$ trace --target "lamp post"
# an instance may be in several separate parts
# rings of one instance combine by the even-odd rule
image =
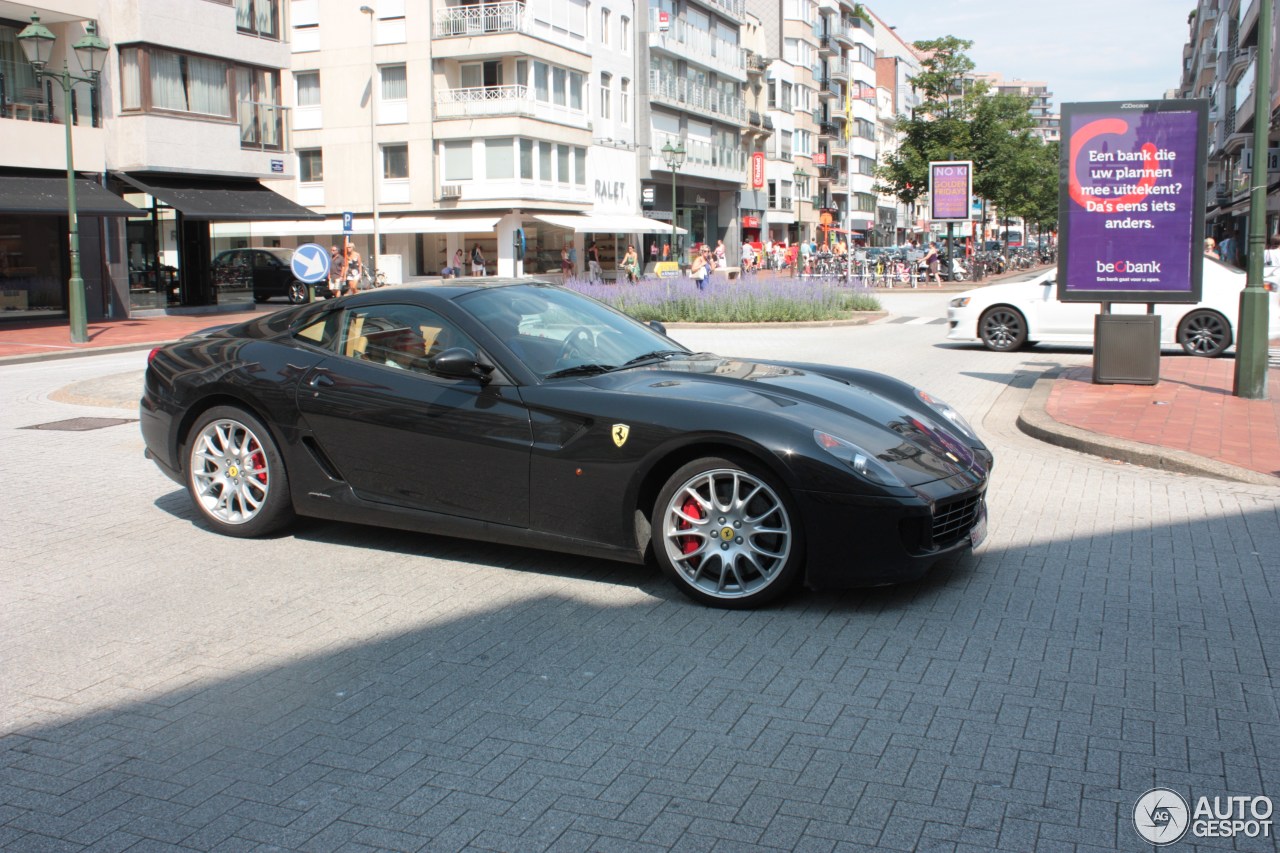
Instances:
[[[677,220],[676,182],[677,174],[685,161],[687,151],[680,141],[673,147],[669,140],[661,149],[664,159],[671,173],[672,185],[672,233],[671,242],[672,258],[679,264],[676,248]]]
[[[800,218],[800,205],[807,192],[807,180],[809,176],[802,168],[798,167],[793,171],[795,202],[795,210],[798,222]],[[800,248],[797,244],[795,259],[793,263],[793,275],[798,275],[801,256]],[[800,232],[801,228],[797,228],[796,241],[803,241],[803,236]]]
[[[1253,142],[1254,157],[1251,182],[1246,287],[1242,290],[1239,301],[1238,326],[1233,384],[1233,395],[1241,398],[1267,400],[1268,348],[1268,305],[1263,272],[1267,235],[1267,169],[1265,153],[1268,147],[1271,126],[1266,105],[1271,104],[1272,25],[1263,23],[1258,26],[1255,66],[1255,110]],[[1272,21],[1272,0],[1260,0],[1259,22]]]
[[[39,16],[33,13],[29,24],[17,36],[37,79],[46,78],[59,82],[64,93],[64,115],[68,210],[68,246],[69,260],[68,307],[71,343],[88,343],[85,289],[80,267],[77,212],[72,137],[72,88],[77,81],[96,86],[104,58],[109,49],[107,43],[97,35],[95,25],[90,21],[85,36],[75,42],[72,47],[87,77],[71,75],[65,58],[60,73],[46,71],[55,39],[54,34],[39,22]]]
[[[378,149],[375,133],[375,115],[374,111],[375,93],[375,86],[377,82],[377,68],[374,51],[375,45],[375,11],[371,6],[361,5],[360,12],[369,16],[370,32],[369,42],[370,50],[370,67],[371,71],[369,97],[369,121],[371,156],[371,196],[373,227],[373,246],[371,254],[371,276],[376,282],[378,267],[378,255],[380,248],[380,235],[377,190],[378,183],[377,156]]]

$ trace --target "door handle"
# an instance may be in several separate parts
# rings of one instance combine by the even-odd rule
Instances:
[[[307,383],[314,388],[327,387],[331,387],[336,384],[333,378],[325,371],[317,371]]]

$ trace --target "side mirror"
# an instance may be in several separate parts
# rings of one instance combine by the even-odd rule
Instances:
[[[656,320],[651,320],[646,324],[653,330],[665,336],[667,335],[667,330],[664,324]]]
[[[479,362],[475,353],[464,347],[447,348],[427,361],[427,367],[433,373],[447,378],[488,380],[493,368]]]

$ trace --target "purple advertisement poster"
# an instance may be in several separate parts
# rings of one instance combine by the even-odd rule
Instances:
[[[1064,104],[1060,209],[1059,298],[1063,301],[1116,302],[1194,302],[1199,300],[1204,220],[1203,187],[1206,114],[1203,101],[1161,101],[1148,104],[1118,103]]]
[[[952,161],[929,163],[930,187],[930,218],[935,221],[967,221],[970,216],[972,181],[972,163],[967,161]]]

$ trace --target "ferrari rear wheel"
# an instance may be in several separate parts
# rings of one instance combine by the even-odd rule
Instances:
[[[659,565],[683,593],[702,603],[725,608],[750,608],[777,598],[797,581],[803,559],[800,535],[786,490],[761,468],[752,463],[709,457],[688,463],[672,475],[658,496],[652,521],[652,542]]]
[[[252,537],[272,532],[289,522],[293,516],[287,476],[282,459],[266,427],[254,416],[236,406],[218,406],[203,414],[188,435],[187,484],[193,504],[207,522],[219,533],[240,537]]]

